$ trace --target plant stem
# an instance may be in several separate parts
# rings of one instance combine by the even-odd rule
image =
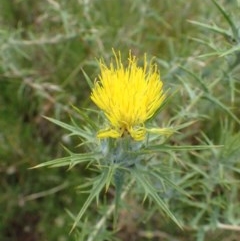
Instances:
[[[105,223],[108,217],[112,214],[115,209],[115,201],[113,201],[113,202],[110,206],[107,212],[106,213],[96,224],[93,231],[88,238],[87,241],[94,241],[94,239],[97,235],[102,227]],[[133,184],[134,183],[134,179],[132,179],[128,186],[126,188],[122,193],[120,198],[123,199],[124,199],[129,190]]]

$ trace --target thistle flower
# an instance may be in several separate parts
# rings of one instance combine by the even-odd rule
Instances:
[[[100,62],[100,70],[99,81],[96,82],[92,90],[91,97],[92,101],[103,111],[108,121],[108,128],[99,131],[97,136],[100,138],[119,138],[129,134],[134,140],[139,141],[143,140],[146,136],[146,132],[151,132],[167,134],[168,130],[159,128],[147,129],[145,126],[145,122],[153,116],[156,111],[160,108],[165,98],[165,94],[163,92],[163,86],[157,66],[152,63],[148,64],[145,55],[143,67],[139,67],[137,61],[136,57],[129,52],[128,64],[126,68],[122,64],[120,51],[117,55],[114,51],[115,59],[115,63],[111,62],[109,68],[102,62]]]

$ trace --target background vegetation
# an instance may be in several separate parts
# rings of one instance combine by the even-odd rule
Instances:
[[[165,198],[171,209],[184,226],[183,231],[165,217],[158,213],[154,207],[142,202],[138,195],[141,191],[136,186],[125,198],[126,207],[121,209],[118,231],[111,232],[111,218],[107,219],[97,240],[200,240],[211,240],[238,241],[240,236],[239,176],[240,172],[239,91],[239,45],[240,41],[239,14],[240,3],[236,0],[206,1],[188,0],[148,1],[134,0],[46,0],[42,1],[20,0],[0,0],[0,175],[0,240],[8,241],[73,240],[86,240],[93,227],[109,208],[107,202],[97,207],[93,205],[87,212],[89,218],[79,225],[79,231],[68,235],[73,221],[64,208],[75,214],[86,198],[86,194],[79,194],[75,187],[84,183],[85,178],[95,174],[83,166],[77,166],[69,171],[65,168],[28,170],[29,168],[45,161],[66,155],[60,143],[74,149],[79,140],[67,136],[65,131],[42,118],[43,115],[69,122],[69,114],[81,122],[81,117],[74,112],[71,106],[95,108],[89,98],[90,91],[82,70],[93,80],[98,76],[99,71],[96,59],[103,58],[107,61],[112,57],[112,49],[121,50],[124,60],[130,48],[134,54],[140,57],[146,52],[150,59],[153,55],[161,70],[161,76],[166,88],[177,90],[158,120],[159,126],[172,120],[175,124],[194,120],[194,124],[177,134],[170,140],[172,145],[183,145],[212,144],[222,146],[200,151],[173,152],[171,158],[162,156],[178,172],[173,175],[173,180],[192,196],[191,200],[169,189],[169,195]],[[112,199],[111,189],[106,198]]]

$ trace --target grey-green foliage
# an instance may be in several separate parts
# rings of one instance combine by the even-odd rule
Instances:
[[[96,147],[94,137],[90,138],[88,144],[75,149],[74,145],[91,136],[93,124],[98,122],[96,113],[90,112],[90,118],[86,118],[86,111],[79,113],[69,107],[73,104],[79,107],[89,106],[89,90],[87,86],[97,75],[98,71],[96,59],[102,57],[108,61],[112,47],[120,49],[126,57],[130,48],[139,56],[146,52],[154,57],[161,68],[161,75],[166,88],[176,91],[161,114],[156,116],[156,124],[176,127],[187,122],[193,124],[179,130],[165,144],[161,143],[140,151],[142,156],[155,150],[154,158],[138,163],[137,168],[142,172],[136,178],[141,182],[133,185],[124,197],[124,203],[134,202],[130,208],[138,218],[135,222],[140,222],[136,236],[142,240],[157,237],[159,228],[170,235],[169,240],[174,240],[174,232],[179,229],[169,225],[168,219],[155,213],[159,206],[152,203],[150,208],[144,203],[140,213],[141,200],[148,191],[147,184],[151,183],[151,187],[155,192],[151,197],[156,198],[156,192],[182,225],[187,236],[184,240],[195,240],[191,233],[195,230],[198,240],[214,240],[214,233],[227,228],[237,228],[239,224],[239,114],[239,1],[233,1],[187,1],[183,0],[155,1],[108,1],[14,1],[2,0],[0,22],[1,26],[0,37],[0,101],[1,121],[0,119],[1,182],[3,190],[1,198],[1,211],[4,215],[2,221],[1,230],[8,226],[7,219],[12,216],[17,223],[23,223],[21,213],[25,213],[27,209],[42,211],[42,217],[34,231],[42,230],[43,236],[50,240],[56,240],[66,230],[70,230],[64,218],[65,229],[55,226],[49,231],[49,214],[52,220],[58,215],[63,217],[62,206],[74,210],[73,221],[81,203],[89,196],[75,195],[74,191],[45,197],[41,202],[30,202],[19,210],[18,198],[27,192],[36,193],[55,185],[55,181],[74,180],[74,185],[81,184],[86,177],[93,178],[87,185],[97,180],[100,187],[105,186],[101,182],[105,180],[108,186],[113,172],[108,167],[99,165],[96,153],[90,152]],[[98,230],[98,240],[113,240],[117,235],[109,230],[111,219],[107,212],[111,206],[110,201],[103,202],[106,192],[96,193],[100,200],[97,208],[92,204],[85,214],[90,218],[78,223],[75,230],[79,229],[83,240],[92,235],[92,230],[103,220]],[[55,129],[46,137],[51,140],[58,136],[57,142],[41,142],[43,132],[52,129],[44,122],[39,124],[39,120],[42,115],[51,116],[63,122],[69,120],[69,113],[72,117],[71,128],[77,136],[71,136],[71,149],[67,143],[65,158],[57,146],[63,131]],[[46,169],[37,172],[26,168],[52,158],[58,158],[48,164],[58,168],[54,171]],[[125,176],[124,190],[132,174],[129,170]],[[207,238],[207,230],[213,230],[212,237]],[[17,172],[9,175],[11,168]],[[63,168],[72,170],[62,173]],[[106,176],[99,175],[103,169]],[[121,202],[120,211],[125,206]],[[74,238],[66,233],[68,239]],[[90,172],[94,166],[96,172]],[[148,182],[142,185],[142,179]],[[83,123],[91,123],[83,127]]]

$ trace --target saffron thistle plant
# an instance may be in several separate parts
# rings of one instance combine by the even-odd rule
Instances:
[[[166,103],[167,99],[167,95],[163,88],[163,83],[160,78],[160,74],[156,64],[152,62],[148,63],[146,55],[145,54],[143,66],[140,66],[136,57],[129,52],[128,62],[126,66],[123,63],[120,52],[118,53],[114,52],[114,59],[109,66],[102,61],[99,62],[100,66],[100,74],[94,85],[89,79],[87,75],[85,75],[88,82],[92,90],[90,99],[99,107],[100,111],[87,110],[75,109],[83,120],[80,126],[72,118],[72,124],[67,124],[55,119],[45,117],[56,124],[70,131],[70,135],[78,136],[82,141],[81,145],[85,147],[86,152],[82,153],[74,153],[66,148],[69,156],[50,161],[36,166],[41,167],[45,166],[54,167],[67,166],[71,168],[78,164],[88,163],[87,167],[90,167],[100,174],[89,180],[81,186],[82,190],[89,189],[89,195],[74,221],[73,228],[76,227],[91,203],[95,199],[99,202],[100,193],[104,188],[106,192],[110,185],[115,187],[115,210],[118,210],[122,192],[126,183],[135,183],[143,188],[145,193],[144,200],[147,198],[155,202],[160,211],[169,216],[178,226],[182,226],[169,209],[167,203],[164,202],[164,196],[168,189],[174,189],[185,194],[181,187],[174,184],[168,176],[174,170],[168,170],[164,165],[163,161],[159,158],[158,154],[167,153],[171,155],[172,151],[204,149],[207,146],[175,146],[167,145],[166,142],[173,133],[191,124],[191,122],[174,126],[159,127],[153,122],[153,118]],[[99,117],[99,122],[94,121],[89,117],[97,114]]]

